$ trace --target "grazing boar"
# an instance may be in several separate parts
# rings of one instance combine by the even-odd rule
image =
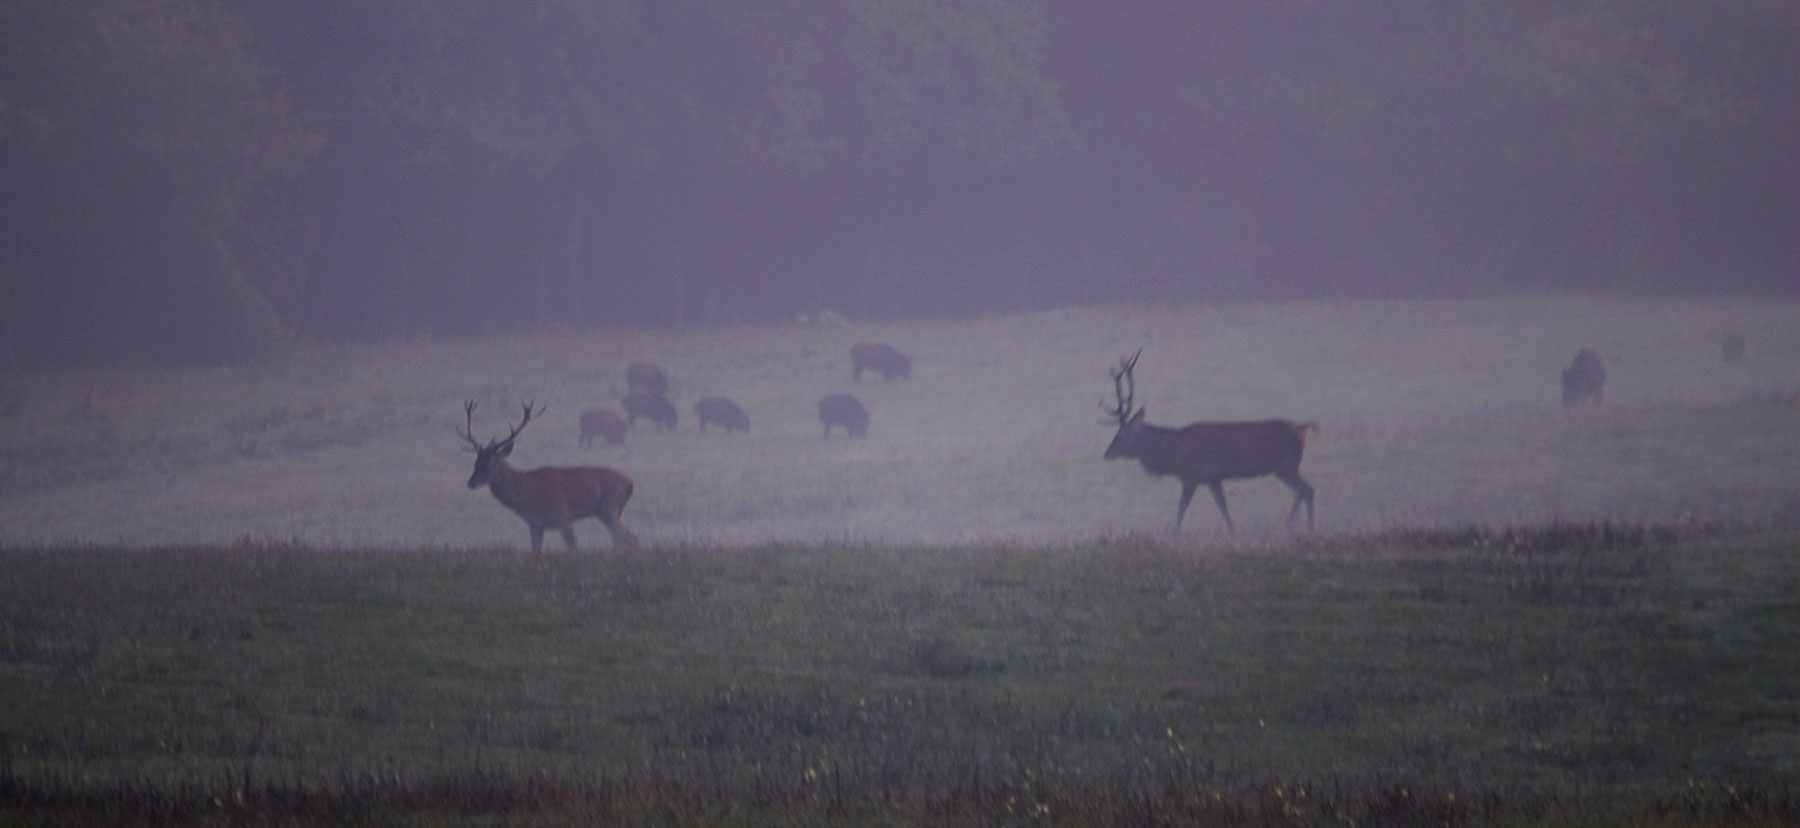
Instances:
[[[644,417],[666,429],[675,429],[677,424],[677,412],[674,406],[661,395],[640,389],[631,391],[623,398],[623,406],[627,413],[627,424],[634,426],[637,418]]]
[[[1590,402],[1595,405],[1603,405],[1603,390],[1608,375],[1602,359],[1594,349],[1585,347],[1574,358],[1570,366],[1561,372],[1562,403],[1565,412],[1585,402]]]
[[[852,346],[851,353],[854,380],[859,381],[864,370],[881,373],[885,382],[896,377],[909,379],[911,370],[910,359],[890,345],[883,343],[860,342]]]
[[[626,370],[626,374],[628,390],[642,390],[660,396],[667,396],[668,384],[665,374],[655,365],[641,360],[629,364]]]
[[[607,444],[616,445],[622,443],[625,437],[627,424],[619,415],[609,409],[599,408],[590,408],[581,413],[580,420],[580,443],[584,446],[589,446],[595,437],[602,437]]]
[[[699,430],[704,432],[709,423],[721,425],[727,432],[736,431],[748,432],[750,428],[750,421],[743,409],[730,399],[719,397],[708,397],[698,400],[694,405],[694,412],[699,421]]]
[[[854,437],[866,436],[869,423],[869,415],[860,400],[853,395],[840,393],[828,395],[820,400],[818,405],[820,420],[824,427],[824,437],[828,439],[833,425],[843,427],[847,434]]]

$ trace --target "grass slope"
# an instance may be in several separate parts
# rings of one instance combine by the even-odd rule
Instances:
[[[1792,783],[1800,769],[1800,572],[1793,535],[1701,536],[1620,526],[1560,526],[1524,531],[1406,531],[1192,551],[1140,538],[1063,547],[757,546],[731,550],[674,546],[606,556],[530,555],[493,549],[365,552],[276,547],[50,548],[6,551],[0,559],[0,791],[15,825],[45,821],[228,824],[248,818],[358,822],[377,812],[427,823],[506,824],[593,820],[645,824],[976,822],[991,824],[1193,823],[1198,824],[1769,824],[1800,818]]]

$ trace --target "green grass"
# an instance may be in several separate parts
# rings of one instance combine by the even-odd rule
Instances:
[[[928,822],[1063,824],[1189,815],[1228,825],[1234,809],[1269,810],[1277,785],[1319,802],[1266,824],[1333,824],[1345,808],[1371,823],[1424,824],[1451,813],[1455,824],[1654,822],[1667,809],[1692,811],[1662,824],[1800,819],[1792,784],[1800,770],[1800,572],[1793,535],[1720,536],[1620,526],[1562,526],[1526,531],[1407,531],[1193,551],[1138,538],[1066,547],[911,548],[777,545],[730,550],[670,547],[613,556],[536,556],[499,550],[336,551],[293,547],[51,548],[5,552],[0,566],[0,724],[13,822],[141,808],[188,806],[224,825],[233,810],[203,807],[247,792],[262,817],[382,812],[484,823],[481,814],[623,819],[642,805],[647,825],[691,821],[659,807],[691,801],[694,820],[873,824],[909,812]],[[1392,821],[1375,818],[1404,789],[1412,797]]]

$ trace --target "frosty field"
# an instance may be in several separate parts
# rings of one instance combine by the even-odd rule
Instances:
[[[1141,347],[1137,396],[1154,424],[1276,417],[1320,422],[1301,468],[1318,490],[1318,532],[1329,535],[1402,525],[1539,524],[1555,521],[1791,523],[1800,495],[1800,306],[1790,303],[1534,298],[1469,302],[1374,302],[1074,310],[968,321],[834,327],[798,326],[558,335],[484,342],[302,348],[283,364],[256,369],[13,375],[0,390],[0,544],[290,542],[330,546],[526,546],[525,526],[485,493],[465,489],[470,460],[455,435],[465,399],[477,399],[476,434],[502,436],[525,399],[548,407],[519,439],[514,466],[606,464],[638,483],[625,520],[648,544],[744,545],[775,541],[900,544],[1067,543],[1126,533],[1168,534],[1179,486],[1100,455],[1112,432],[1097,404],[1112,392],[1106,369]],[[669,374],[682,425],[669,433],[639,423],[622,446],[578,446],[576,417],[588,405],[618,406],[626,363],[654,360]],[[1288,490],[1270,478],[1226,484],[1240,539],[1283,538]],[[1594,346],[1609,363],[1606,407],[1561,414],[1556,374],[1581,346]],[[847,350],[857,340],[891,341],[915,361],[911,380],[852,382]],[[872,414],[867,439],[821,438],[815,401],[837,390],[859,394]],[[697,433],[691,403],[707,394],[735,398],[754,422],[749,434]],[[1204,494],[1190,511],[1183,539],[1210,544],[1227,536]],[[1719,344],[1726,331],[1739,331],[1750,345],[1742,364],[1726,363]],[[591,520],[577,527],[584,549],[605,548],[605,533]]]

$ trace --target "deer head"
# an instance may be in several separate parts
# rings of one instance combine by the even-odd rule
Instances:
[[[457,433],[469,443],[468,450],[476,454],[474,469],[468,483],[470,489],[479,488],[490,483],[501,469],[505,467],[505,458],[510,455],[516,439],[535,414],[542,414],[542,409],[534,410],[531,402],[522,403],[523,412],[521,421],[510,429],[509,434],[503,439],[490,440],[484,445],[472,435],[472,416],[477,403],[471,400],[465,403],[466,427]]]

